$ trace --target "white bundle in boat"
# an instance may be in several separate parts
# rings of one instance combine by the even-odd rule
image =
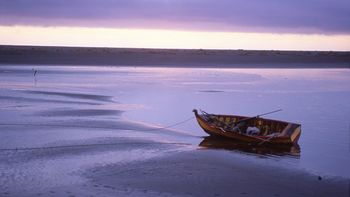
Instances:
[[[259,135],[260,133],[260,129],[256,127],[248,127],[246,131],[247,134],[250,135]]]

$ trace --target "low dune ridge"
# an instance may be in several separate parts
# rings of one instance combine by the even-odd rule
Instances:
[[[75,116],[79,117],[84,116],[90,116],[117,115],[119,116],[120,115],[124,112],[120,110],[114,110],[96,109],[75,109],[73,110],[51,110],[38,113],[38,115],[45,116],[53,116],[51,117],[58,116],[56,117],[60,116],[64,117],[65,116],[71,116],[69,117]]]
[[[212,67],[235,68],[350,68],[350,52],[320,51],[288,51],[266,50],[217,50],[195,49],[153,49],[131,48],[109,48],[87,47],[62,47],[40,46],[16,46],[0,45],[0,64],[22,64],[67,65],[88,65],[137,66],[182,67]]]
[[[99,101],[112,102],[113,97],[104,95],[89,94],[75,93],[62,92],[48,91],[29,90],[26,90],[25,92],[33,94],[51,95],[55,96],[59,96],[72,98],[88,100]]]

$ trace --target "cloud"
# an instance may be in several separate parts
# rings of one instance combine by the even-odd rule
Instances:
[[[28,25],[51,26],[72,26],[95,27],[140,28],[152,28],[209,31],[233,31],[283,33],[305,33],[328,34],[350,34],[350,0],[294,0],[72,0],[68,1],[50,0],[0,0],[0,25]]]

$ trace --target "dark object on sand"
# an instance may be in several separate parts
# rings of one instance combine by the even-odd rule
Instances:
[[[281,121],[277,120],[266,119],[259,117],[262,116],[249,117],[234,115],[225,115],[209,114],[203,111],[200,115],[195,108],[193,111],[198,122],[198,123],[205,132],[212,136],[221,137],[237,140],[248,143],[260,145],[264,144],[269,145],[290,145],[297,144],[299,138],[301,134],[301,125],[299,124]],[[265,115],[270,113],[266,113]]]
[[[35,77],[37,73],[37,70],[36,69],[32,69],[33,73],[34,78]]]

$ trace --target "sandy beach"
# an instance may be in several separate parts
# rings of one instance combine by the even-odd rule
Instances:
[[[324,51],[305,51],[243,50],[215,50],[193,49],[148,49],[126,48],[68,47],[21,46],[10,46],[0,45],[0,63],[5,64],[22,64],[26,65],[30,64],[53,65],[91,65],[140,66],[173,67],[182,67],[241,68],[350,68],[350,52]]]
[[[0,65],[0,72],[0,168],[0,196],[204,196],[349,196],[349,137],[348,126],[350,89],[349,88],[349,69],[303,69],[301,73],[298,69],[252,69],[225,69],[136,67],[66,66]],[[297,150],[277,150],[231,146],[208,139],[193,118],[192,108],[199,108],[215,113],[237,113],[251,116],[277,108],[283,108],[282,112],[268,117],[302,124],[302,135]],[[32,69],[38,70],[35,77]],[[328,134],[331,127],[333,135]]]
[[[288,166],[269,166],[258,164],[248,160],[235,157],[229,152],[202,149],[204,150],[200,150],[183,152],[149,160],[122,165],[113,165],[97,168],[88,176],[96,186],[102,188],[108,188],[110,193],[115,193],[119,195],[131,196],[139,194],[143,196],[347,196],[349,183],[348,179],[336,179],[332,177],[326,177],[320,178],[316,175],[310,174],[302,170],[298,171],[288,169]]]

